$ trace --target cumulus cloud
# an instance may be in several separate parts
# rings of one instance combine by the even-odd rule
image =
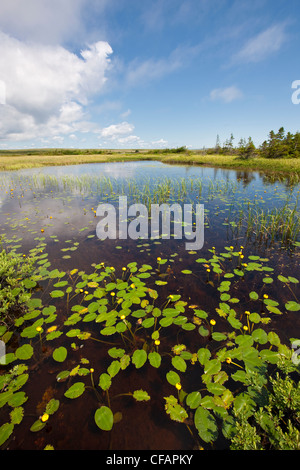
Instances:
[[[133,125],[127,122],[123,122],[118,124],[113,124],[100,130],[99,133],[101,138],[114,140],[119,138],[124,135],[130,134],[134,129]]]
[[[86,27],[83,20],[84,16],[84,10],[87,6],[94,7],[101,12],[111,0],[25,0],[0,1],[0,29],[4,32],[9,34],[21,40],[37,42],[41,42],[45,44],[58,44],[70,40],[81,40],[86,33]]]
[[[165,139],[161,139],[154,141],[148,142],[133,133],[135,128],[133,124],[132,124],[125,121],[120,123],[110,125],[99,130],[97,132],[102,145],[112,145],[123,148],[161,148],[165,147],[168,143]]]
[[[120,147],[127,147],[133,146],[138,147],[142,147],[147,145],[141,138],[133,134],[134,129],[135,129],[134,125],[125,121],[120,123],[110,125],[101,129],[97,132],[102,144],[108,145],[112,145]]]
[[[240,89],[239,89],[235,86],[230,86],[232,87],[223,88],[219,88],[213,89],[210,93],[210,99],[216,101],[222,101],[226,103],[229,103],[235,100],[242,98],[243,94]]]
[[[11,138],[23,139],[59,133],[73,133],[80,121],[86,121],[85,106],[88,102],[90,97],[102,90],[106,81],[106,73],[110,66],[110,56],[112,50],[109,44],[101,41],[93,44],[81,51],[79,56],[60,46],[47,45],[23,42],[8,35],[0,32],[0,43],[1,47],[0,62],[0,81],[5,87],[5,104],[0,107],[0,139]]]

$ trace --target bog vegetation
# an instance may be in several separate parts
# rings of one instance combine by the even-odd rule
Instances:
[[[19,448],[58,449],[64,447],[59,437],[60,429],[76,430],[80,419],[87,424],[87,446],[91,441],[97,449],[118,448],[121,432],[136,429],[136,418],[141,416],[150,441],[153,428],[147,423],[152,405],[163,423],[161,437],[165,432],[166,422],[182,436],[182,446],[198,449],[224,448],[234,450],[300,449],[300,416],[299,353],[300,341],[297,329],[300,306],[299,273],[297,267],[300,228],[298,206],[299,188],[292,179],[273,182],[273,177],[265,177],[265,185],[254,186],[255,192],[251,193],[251,175],[240,176],[236,181],[225,179],[159,177],[151,181],[144,177],[142,182],[105,177],[65,174],[59,177],[41,173],[34,175],[3,175],[0,187],[8,205],[2,214],[0,264],[0,339],[5,346],[5,354],[0,359],[0,445],[2,449]],[[205,203],[205,229],[208,235],[204,252],[185,252],[174,239],[165,246],[161,241],[136,240],[133,249],[120,239],[109,245],[99,239],[97,244],[94,233],[97,201],[114,201],[119,194],[126,194],[133,201],[145,204],[200,201]],[[211,242],[212,235],[216,236],[215,247]],[[93,253],[93,261],[89,263],[89,253]]]

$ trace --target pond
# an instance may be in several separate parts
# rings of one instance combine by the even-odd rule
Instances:
[[[35,272],[21,280],[23,286],[15,285],[13,295],[18,296],[25,288],[24,307],[5,318],[3,304],[0,316],[0,336],[6,345],[6,364],[0,366],[0,431],[2,424],[3,449],[43,449],[48,445],[56,449],[151,449],[176,450],[206,448],[227,449],[229,445],[228,432],[223,431],[236,397],[246,382],[234,374],[240,369],[250,375],[276,364],[281,353],[291,354],[291,339],[299,338],[299,262],[300,228],[298,202],[300,187],[287,178],[251,172],[192,166],[166,165],[160,162],[142,161],[50,167],[0,173],[0,232],[3,248],[19,257],[19,263],[35,258]],[[101,219],[96,208],[105,204],[119,212],[120,196],[127,198],[128,205],[141,204],[150,212],[151,204],[189,206],[195,230],[197,224],[196,207],[203,204],[203,247],[187,249],[184,221],[170,219],[170,237],[161,232],[159,237],[151,239],[150,232],[143,238],[121,237],[118,229],[114,238],[99,238],[96,227]],[[180,225],[183,237],[174,236],[176,223]],[[126,221],[134,221],[137,214]],[[209,418],[213,424],[205,426]]]

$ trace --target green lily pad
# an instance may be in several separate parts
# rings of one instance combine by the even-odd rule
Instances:
[[[114,417],[112,412],[111,409],[106,406],[102,406],[96,410],[94,417],[96,425],[102,430],[106,431],[110,431],[112,429],[114,421]]]

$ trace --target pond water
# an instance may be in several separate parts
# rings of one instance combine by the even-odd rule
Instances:
[[[238,298],[237,310],[249,309],[249,293],[254,292],[277,300],[273,308],[284,310],[285,303],[300,297],[297,282],[284,283],[277,276],[300,278],[299,259],[299,220],[297,206],[300,187],[287,179],[251,172],[192,166],[166,165],[160,162],[121,162],[84,165],[40,168],[0,174],[0,235],[4,236],[3,245],[27,256],[39,243],[44,256],[38,264],[49,271],[56,269],[65,274],[50,287],[49,279],[40,282],[39,289],[34,292],[34,297],[42,300],[43,306],[54,305],[56,310],[55,324],[64,334],[53,341],[44,341],[43,352],[28,360],[29,379],[24,388],[28,396],[23,421],[16,427],[7,447],[11,449],[42,449],[49,443],[56,449],[194,449],[195,443],[188,426],[170,419],[166,412],[162,398],[174,393],[174,385],[164,379],[171,367],[168,361],[160,367],[145,366],[138,368],[131,365],[112,377],[109,403],[115,415],[115,423],[112,432],[100,431],[93,418],[96,406],[93,392],[72,400],[65,397],[66,382],[56,379],[62,370],[73,370],[84,358],[94,370],[95,384],[113,361],[106,351],[114,344],[121,348],[120,336],[99,334],[100,327],[88,302],[95,300],[86,282],[80,304],[91,316],[80,323],[80,331],[89,333],[90,339],[65,335],[71,329],[76,329],[79,323],[66,323],[78,303],[78,296],[72,300],[72,294],[53,295],[53,290],[75,289],[71,270],[93,274],[96,265],[110,266],[120,279],[125,279],[125,268],[131,263],[151,268],[151,278],[141,277],[148,289],[157,291],[160,299],[167,299],[169,295],[181,296],[185,318],[178,325],[187,324],[193,326],[168,331],[165,337],[161,336],[161,347],[167,349],[167,344],[184,344],[188,350],[195,351],[211,342],[211,335],[198,331],[202,321],[191,323],[193,307],[209,312],[221,332],[225,327],[224,319],[215,312],[220,306],[219,286],[222,281],[232,279],[232,298]],[[190,204],[194,210],[197,204],[204,204],[204,243],[200,250],[186,250],[185,238],[131,239],[99,239],[95,230],[100,219],[96,213],[99,204],[110,204],[118,209],[119,196],[127,196],[128,204],[141,203],[148,208],[151,203]],[[266,328],[279,334],[284,343],[299,335],[299,316],[296,310],[277,315],[271,308],[268,312],[273,322]],[[52,397],[60,401],[60,407],[43,430],[36,433],[28,430]],[[201,374],[195,367],[181,376],[182,386],[187,392],[201,388]],[[14,352],[22,343],[39,344],[38,337],[22,336],[20,328],[14,340],[7,344],[8,352]],[[148,390],[151,399],[143,403],[134,402],[131,396],[121,395],[136,389]],[[56,347],[66,347],[69,356],[63,363],[53,360],[52,353]],[[221,435],[214,448],[227,448],[228,444]],[[3,407],[0,411],[0,426],[7,418],[7,411]],[[87,382],[90,378],[83,375],[78,381]],[[141,297],[133,307],[140,308]],[[260,304],[261,314],[266,305]],[[212,259],[224,252],[220,259]],[[32,321],[39,317],[32,314]]]

